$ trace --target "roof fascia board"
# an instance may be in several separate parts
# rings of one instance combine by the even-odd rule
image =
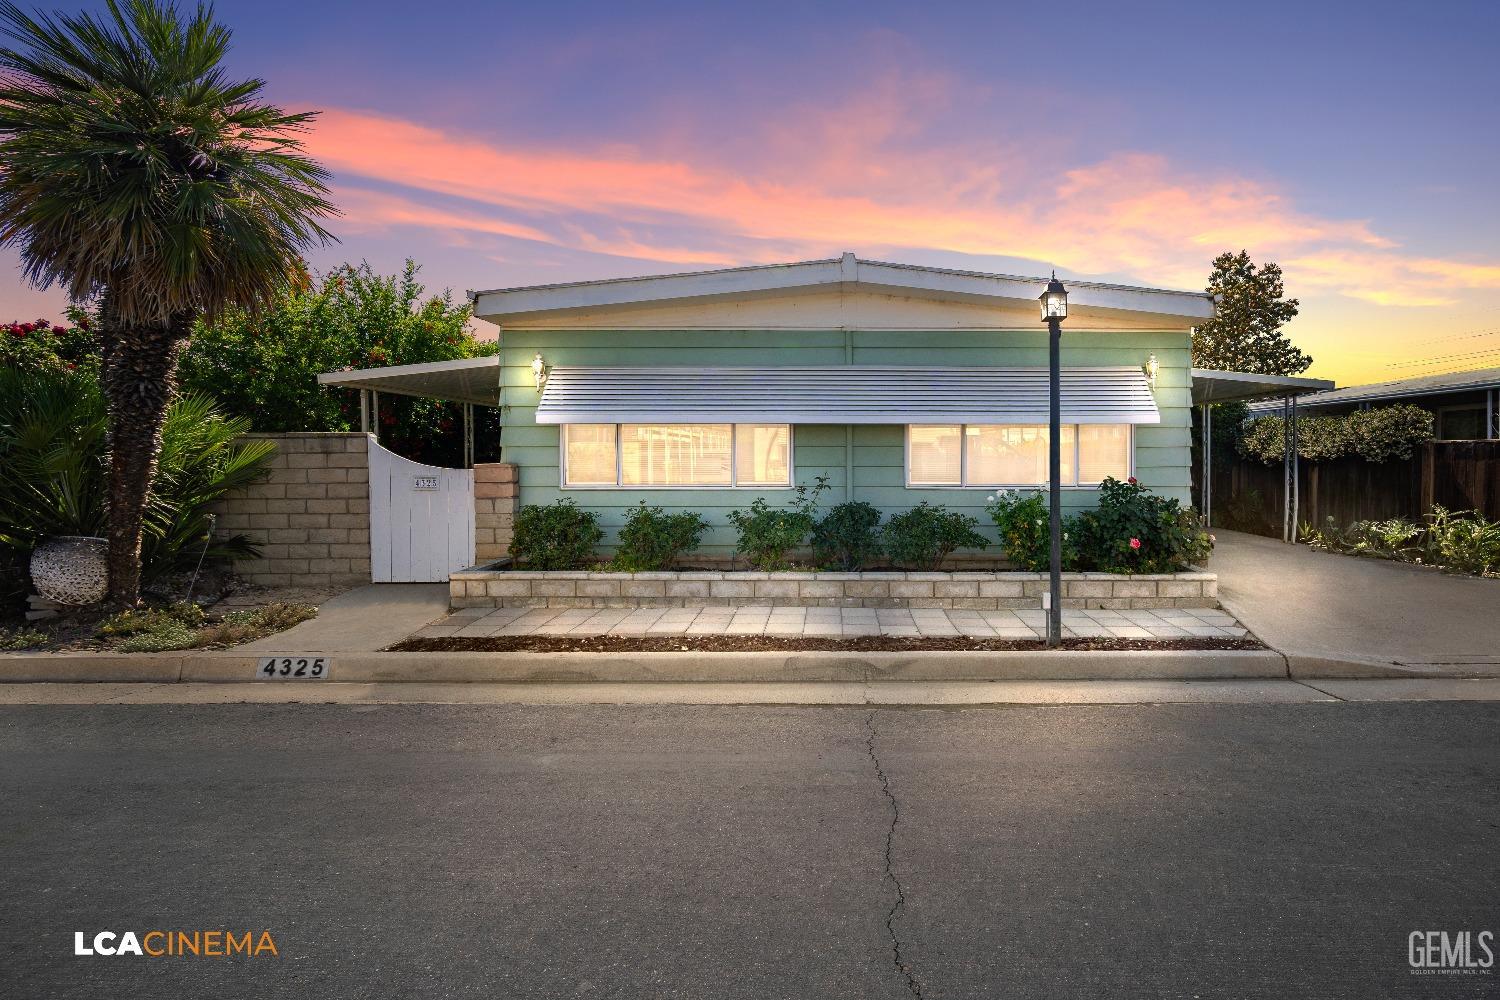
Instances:
[[[1028,301],[1039,297],[1047,279],[996,275],[866,261],[847,256],[833,260],[477,292],[473,294],[476,315],[499,322],[508,316],[656,303],[674,300],[742,297],[821,287],[859,288],[984,303],[999,300]],[[1076,307],[1207,320],[1214,315],[1213,299],[1206,293],[1183,292],[1086,282],[1072,282],[1069,286],[1070,303]]]

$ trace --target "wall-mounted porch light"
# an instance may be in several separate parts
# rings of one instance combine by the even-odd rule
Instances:
[[[546,365],[542,355],[539,351],[531,363],[531,370],[534,377],[536,388],[540,392],[546,379]]]
[[[1147,361],[1143,366],[1143,370],[1152,388],[1156,387],[1157,379],[1159,372],[1159,364],[1157,358],[1153,351],[1148,357]]]

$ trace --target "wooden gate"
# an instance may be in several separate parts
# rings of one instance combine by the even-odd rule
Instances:
[[[473,470],[433,467],[405,459],[381,447],[372,436],[369,442],[370,531],[372,581],[377,582],[446,582],[452,572],[473,565],[475,534]]]

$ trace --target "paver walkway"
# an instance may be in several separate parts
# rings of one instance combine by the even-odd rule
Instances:
[[[748,606],[744,607],[564,609],[516,608],[460,610],[418,632],[417,637],[486,637],[500,635],[767,635],[824,637],[863,636],[955,636],[1028,639],[1045,636],[1045,611],[1031,609],[991,611],[934,609],[890,609]],[[1227,612],[1207,609],[1115,610],[1067,610],[1063,610],[1064,636],[1137,638],[1244,637],[1247,631]]]

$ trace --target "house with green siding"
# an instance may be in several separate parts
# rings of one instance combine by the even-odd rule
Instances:
[[[520,504],[547,504],[566,497],[599,514],[608,545],[637,503],[701,512],[711,524],[702,553],[729,555],[736,540],[727,515],[759,497],[785,505],[797,484],[828,483],[821,504],[863,499],[890,514],[926,501],[981,515],[986,497],[1003,488],[1043,488],[1047,477],[1047,333],[1036,302],[1047,280],[865,261],[849,254],[830,260],[470,293],[477,316],[499,326],[500,459],[517,467]],[[1191,402],[1190,330],[1214,313],[1207,294],[1069,281],[1070,309],[1064,328],[1062,406],[1064,503],[1069,510],[1092,506],[1102,479],[1134,477],[1156,492],[1189,503]]]
[[[788,506],[801,488],[824,484],[818,506],[864,500],[888,516],[926,502],[974,515],[994,539],[985,499],[1004,489],[1042,490],[1048,479],[1048,335],[1038,304],[1047,279],[885,263],[846,255],[828,260],[470,292],[475,316],[499,326],[496,356],[320,374],[326,385],[359,390],[370,450],[371,546],[375,580],[441,579],[448,569],[493,561],[507,553],[516,509],[569,499],[598,515],[607,551],[637,504],[697,512],[712,525],[694,558],[730,557],[737,541],[729,515],[763,496],[773,506]],[[1191,329],[1215,314],[1210,295],[1071,280],[1061,348],[1062,493],[1068,512],[1095,506],[1101,481],[1133,477],[1156,493],[1190,504],[1192,405],[1305,390],[1292,380],[1190,369]],[[500,462],[461,471],[418,466],[380,449],[375,413],[385,392],[500,408]],[[473,465],[472,420],[466,420],[466,466]],[[994,561],[990,553],[958,553],[961,562]]]

